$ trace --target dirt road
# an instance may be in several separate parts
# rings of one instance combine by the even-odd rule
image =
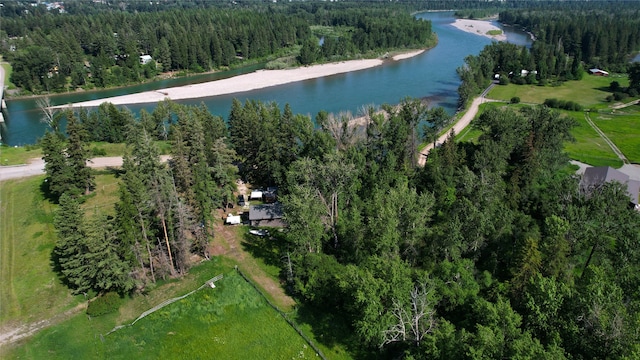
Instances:
[[[8,180],[44,174],[45,173],[44,168],[45,165],[43,160],[37,158],[31,160],[29,164],[12,166],[0,166],[0,181]],[[92,168],[121,167],[123,162],[122,157],[101,157],[97,158],[94,158],[87,162],[87,165]],[[161,155],[161,161],[165,162],[171,157],[167,155]]]
[[[467,111],[454,125],[452,129],[438,138],[436,142],[436,146],[438,146],[445,142],[448,137],[451,130],[455,131],[456,134],[460,134],[462,130],[466,128],[477,114],[481,104],[487,102],[494,102],[499,100],[486,99],[484,96],[488,91],[492,87],[489,87],[482,95],[474,99],[471,105]],[[427,157],[430,151],[434,146],[432,142],[424,148],[420,153],[419,164],[420,166],[424,166],[426,162]]]

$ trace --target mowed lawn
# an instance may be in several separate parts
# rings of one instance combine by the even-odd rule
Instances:
[[[571,133],[577,141],[573,142],[565,142],[565,150],[572,159],[595,166],[611,166],[615,168],[620,168],[624,163],[620,160],[609,146],[589,124],[585,121],[584,113],[580,112],[575,112],[563,111],[564,114],[575,119],[577,126],[572,129]]]
[[[530,85],[516,85],[514,84],[494,86],[487,96],[489,98],[507,101],[514,97],[519,97],[522,103],[527,103],[542,104],[547,99],[553,98],[561,100],[572,101],[576,102],[586,107],[605,102],[606,97],[612,94],[608,90],[609,86],[612,81],[618,81],[622,87],[627,87],[629,82],[626,75],[614,75],[608,77],[604,77],[585,75],[581,81],[567,81],[558,86],[539,86],[534,84]]]
[[[640,106],[633,106],[638,111],[634,114],[619,115],[615,114],[591,114],[591,118],[594,122],[620,150],[627,158],[631,163],[640,163]]]
[[[28,323],[50,318],[84,301],[84,296],[72,296],[67,288],[61,282],[57,274],[52,270],[51,253],[55,245],[56,237],[53,219],[57,206],[46,199],[41,191],[44,175],[23,179],[0,182],[0,203],[1,207],[0,226],[0,306],[0,328],[12,327],[22,323]],[[113,205],[117,200],[117,179],[112,174],[97,174],[96,179],[96,191],[87,198],[83,206],[88,216],[99,212],[113,214]]]
[[[40,189],[44,176],[38,176],[20,180],[8,180],[0,183],[0,202],[1,206],[0,227],[0,310],[0,328],[4,329],[22,323],[27,323],[49,318],[77,305],[81,301],[80,297],[70,295],[68,289],[60,283],[58,277],[52,270],[50,256],[55,244],[55,232],[52,222],[56,206],[45,200]]]
[[[87,359],[272,359],[317,358],[316,353],[306,342],[275,310],[269,306],[262,296],[233,269],[224,274],[224,278],[218,281],[215,288],[205,287],[186,298],[166,306],[129,326],[106,335],[110,328],[111,320],[102,321],[100,317],[90,320],[84,315],[76,316],[71,320],[38,334],[27,344],[8,353],[7,358],[58,359],[82,358]]]

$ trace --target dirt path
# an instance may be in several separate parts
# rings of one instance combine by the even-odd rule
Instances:
[[[214,227],[215,237],[209,248],[209,253],[214,256],[223,256],[235,261],[242,271],[246,274],[265,291],[269,294],[279,308],[284,311],[288,311],[296,304],[295,300],[286,294],[281,284],[276,281],[262,270],[258,264],[256,259],[243,248],[242,243],[242,239],[237,226],[225,226],[222,220],[217,220]],[[226,216],[224,210],[218,212],[218,219],[222,219]]]
[[[624,164],[630,164],[629,160],[626,157],[612,141],[607,137],[605,133],[601,131],[591,119],[589,115],[589,112],[585,112],[584,115],[587,122],[599,135],[610,147],[612,150],[619,158]]]
[[[10,326],[8,325],[0,328],[0,348],[4,347],[25,338],[32,336],[37,332],[50,326],[60,323],[78,313],[86,309],[87,304],[83,302],[72,308],[49,319],[40,320],[32,323],[23,324],[15,326]]]
[[[27,177],[44,174],[45,162],[40,158],[33,158],[28,164],[11,166],[0,166],[0,181]],[[122,167],[123,162],[122,157],[97,157],[99,158],[94,158],[87,162],[87,165],[92,168]],[[165,162],[171,157],[167,155],[161,155],[161,161]]]
[[[438,146],[445,142],[451,131],[455,131],[456,134],[460,134],[470,123],[478,113],[479,107],[482,103],[489,102],[499,102],[500,100],[487,99],[483,96],[493,87],[491,86],[485,90],[482,95],[474,99],[468,110],[466,112],[454,125],[451,130],[439,137],[436,142],[436,146]],[[420,151],[419,164],[420,166],[424,166],[430,151],[434,146],[432,142]]]

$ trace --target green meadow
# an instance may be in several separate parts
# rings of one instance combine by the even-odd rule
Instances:
[[[107,335],[113,318],[104,320],[98,318],[91,320],[82,315],[53,328],[47,329],[38,334],[26,345],[16,349],[8,354],[8,358],[61,359],[83,358],[92,359],[293,359],[316,358],[316,353],[311,347],[274,309],[269,306],[264,298],[234,270],[224,273],[224,278],[218,281],[213,289],[207,286],[187,297],[162,308],[140,320],[133,325],[122,328]]]
[[[593,121],[621,151],[631,163],[640,163],[640,106],[636,105],[627,109],[627,114],[619,114],[619,112],[611,113],[599,113],[590,115]],[[631,113],[631,109],[635,110],[635,113]]]
[[[615,168],[621,167],[623,163],[616,155],[606,142],[602,139],[596,131],[586,122],[584,113],[580,112],[575,112],[563,111],[564,114],[573,118],[578,125],[572,129],[572,135],[576,138],[576,142],[569,142],[565,143],[565,150],[572,159],[595,166],[611,166]]]
[[[50,256],[55,244],[56,237],[52,222],[56,205],[52,204],[44,198],[40,189],[43,179],[43,175],[22,180],[11,180],[0,183],[0,202],[1,206],[0,227],[0,296],[0,328],[22,322],[31,322],[52,317],[76,306],[81,302],[82,297],[70,295],[68,289],[61,284],[57,276],[52,270]]]
[[[187,275],[179,279],[161,280],[149,287],[145,293],[123,299],[117,312],[89,319],[85,312],[87,301],[83,295],[72,295],[52,269],[50,255],[55,245],[56,237],[52,222],[57,206],[45,199],[40,188],[44,176],[23,179],[2,182],[0,188],[1,220],[0,225],[0,327],[5,331],[21,324],[32,324],[44,319],[52,323],[31,337],[0,349],[0,359],[59,359],[139,359],[178,358],[263,359],[316,358],[315,352],[311,347],[264,298],[254,287],[237,274],[234,269],[235,261],[223,256],[215,257],[192,268]],[[117,197],[118,178],[104,170],[96,175],[96,191],[85,199],[83,206],[88,216],[98,213],[112,213]],[[307,311],[300,313],[297,308],[288,315],[302,321],[301,329],[332,359],[350,358],[338,339],[326,344],[317,343],[326,335],[313,331],[320,316],[311,317]],[[186,298],[171,304],[140,320],[134,325],[105,335],[116,326],[130,323],[142,313],[168,299],[181,296],[199,287],[209,279],[220,274],[225,274],[214,289],[206,287]],[[275,250],[268,247],[251,251],[267,270],[267,275],[277,280],[278,272],[267,254]],[[238,233],[243,234],[246,229],[238,227]]]
[[[555,98],[560,100],[573,101],[581,105],[586,107],[605,102],[606,97],[612,94],[608,90],[609,86],[612,81],[618,81],[622,87],[628,86],[629,82],[626,75],[613,75],[609,77],[602,77],[585,75],[582,80],[576,81],[567,81],[557,86],[540,86],[535,84],[527,85],[518,85],[512,84],[495,86],[486,96],[489,98],[507,101],[514,97],[519,97],[523,103],[542,104],[546,99]]]

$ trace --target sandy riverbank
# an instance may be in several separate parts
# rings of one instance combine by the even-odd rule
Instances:
[[[73,107],[95,107],[105,102],[110,102],[116,105],[151,103],[156,103],[166,99],[177,100],[201,98],[243,92],[333,75],[362,70],[382,65],[384,61],[380,59],[363,59],[302,67],[293,69],[279,70],[262,70],[226,79],[203,83],[126,95],[58,106],[56,108]],[[425,50],[420,50],[393,56],[393,61],[400,61],[421,54]]]
[[[464,31],[476,34],[483,36],[488,37],[497,41],[506,41],[506,36],[502,30],[493,24],[489,21],[480,20],[458,19],[451,25],[457,28]],[[502,32],[498,35],[491,35],[487,33],[492,30],[496,30]]]

